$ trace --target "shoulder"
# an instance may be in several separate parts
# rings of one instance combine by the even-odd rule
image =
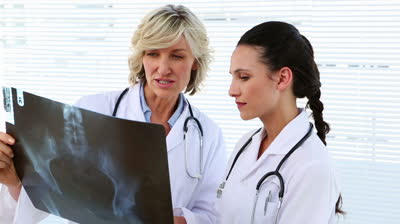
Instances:
[[[104,114],[111,114],[115,104],[118,98],[122,92],[124,90],[120,90],[118,91],[112,91],[94,94],[81,97],[74,105],[75,106],[85,109]]]
[[[221,128],[218,125],[218,124],[207,115],[199,110],[199,109],[192,104],[190,104],[191,107],[193,111],[194,115],[199,121],[201,124],[203,129],[204,135],[212,134],[212,135],[216,133],[214,132],[219,132],[222,134]]]
[[[332,161],[331,156],[327,148],[315,133],[314,133],[310,136],[309,140],[305,141],[301,147],[300,148],[301,153],[298,154],[298,160],[302,160],[305,164],[309,163],[312,164],[314,163],[319,164],[330,167],[332,166]]]
[[[257,133],[260,132],[260,128],[256,128],[258,129],[253,129],[247,132],[237,141],[233,151],[234,153],[238,151],[249,139]]]
[[[225,141],[224,139],[222,130],[217,123],[213,120],[207,115],[191,104],[190,105],[193,111],[194,116],[200,123],[201,127],[203,131],[204,146],[207,147],[215,148],[219,148],[223,149],[225,155]],[[188,116],[188,110],[187,113],[183,116]]]
[[[226,163],[226,157],[227,159],[226,153],[225,142],[221,128],[217,124],[217,123],[197,108],[190,104],[193,111],[194,117],[196,117],[199,121],[203,131],[204,147],[208,153],[210,160],[216,163],[220,164],[219,167],[221,174]]]
[[[293,158],[290,159],[286,162],[291,163],[291,167],[295,167],[295,169],[291,169],[293,173],[289,174],[293,182],[300,182],[321,185],[328,185],[332,186],[336,189],[339,190],[336,171],[334,162],[326,146],[322,142],[315,133],[311,135],[309,140],[305,142],[299,149],[299,153],[292,154]]]

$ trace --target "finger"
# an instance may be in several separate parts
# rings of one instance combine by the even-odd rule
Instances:
[[[10,135],[4,132],[0,132],[0,141],[6,144],[14,145],[13,144],[15,143],[15,139]]]
[[[0,161],[6,163],[7,165],[11,165],[12,161],[12,159],[8,156],[5,154],[0,152]]]
[[[5,144],[0,142],[0,152],[4,153],[5,154],[9,157],[12,158],[14,157],[13,150],[9,146]]]
[[[0,169],[3,169],[9,166],[10,165],[5,162],[1,160],[0,161]]]

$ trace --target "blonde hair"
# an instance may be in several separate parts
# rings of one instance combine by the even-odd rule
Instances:
[[[175,44],[183,35],[187,42],[198,65],[196,70],[192,70],[189,82],[184,92],[192,95],[200,90],[200,86],[206,76],[211,60],[211,52],[209,48],[209,42],[205,28],[201,21],[187,7],[180,5],[167,5],[152,11],[144,17],[138,26],[131,40],[132,48],[132,54],[128,60],[130,71],[129,82],[133,85],[139,82],[145,82],[146,80],[142,61],[145,50],[167,48]]]

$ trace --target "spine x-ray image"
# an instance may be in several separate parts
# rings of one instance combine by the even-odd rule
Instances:
[[[13,147],[15,155],[14,160],[18,174],[22,181],[24,187],[35,207],[46,212],[83,224],[90,223],[102,224],[121,223],[150,224],[173,223],[172,208],[165,137],[163,126],[147,123],[130,121],[100,114],[57,102],[12,88],[3,88],[4,104],[7,115],[7,121],[6,126],[7,132],[16,138],[16,143]]]

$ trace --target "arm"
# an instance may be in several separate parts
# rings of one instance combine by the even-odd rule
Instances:
[[[0,220],[5,223],[13,223],[15,211],[16,211],[17,201],[14,200],[8,190],[7,186],[3,185],[0,185]]]
[[[14,155],[12,150],[10,146],[15,143],[15,139],[11,136],[3,132],[0,132],[0,183],[6,185],[10,193],[14,200],[18,201],[19,194],[21,187],[21,183],[18,177],[14,166],[13,159]]]
[[[291,223],[295,220],[296,223],[304,223],[313,224],[328,223],[331,216],[335,208],[335,204],[339,194],[332,168],[328,166],[328,161],[313,161],[300,168],[298,172],[296,172],[294,177],[288,182],[288,189],[284,197],[278,220],[278,224],[287,224]]]
[[[0,132],[0,183],[3,185],[0,185],[0,220],[6,220],[6,223],[12,223],[13,221],[21,188],[21,183],[17,175],[12,159],[14,155],[10,146],[14,144],[15,139],[9,135],[3,132]]]
[[[216,213],[214,207],[214,203],[216,199],[216,191],[222,179],[222,178],[226,163],[226,159],[225,146],[221,130],[218,127],[218,130],[208,134],[205,138],[207,138],[213,143],[205,145],[204,152],[207,152],[205,161],[203,178],[200,181],[193,195],[193,208],[190,210],[186,208],[181,208],[181,209],[186,220],[187,224],[200,224],[215,223],[216,219]]]
[[[22,183],[18,177],[12,160],[13,156],[12,150],[10,146],[15,143],[15,139],[11,136],[3,132],[0,132],[0,183],[3,185],[0,185],[0,220],[5,221],[4,223],[8,223],[21,222],[21,223],[34,222],[33,220],[39,221],[48,216],[48,213],[37,210],[33,205],[25,191],[22,188]]]

